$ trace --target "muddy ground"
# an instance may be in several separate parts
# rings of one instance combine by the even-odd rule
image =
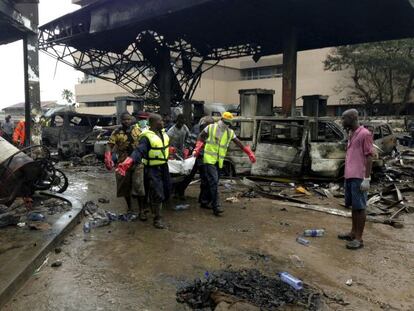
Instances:
[[[289,207],[285,209],[276,201],[262,198],[252,199],[241,199],[240,203],[223,203],[226,211],[223,217],[216,218],[207,210],[199,209],[197,203],[198,185],[193,185],[188,192],[191,210],[177,212],[170,209],[163,213],[170,229],[163,231],[153,229],[151,222],[113,223],[109,226],[96,229],[89,236],[85,236],[80,225],[73,230],[62,244],[62,253],[51,253],[45,266],[27,282],[3,310],[188,310],[187,306],[176,303],[176,290],[186,282],[203,276],[206,271],[215,271],[228,268],[256,268],[273,277],[278,271],[288,271],[332,297],[341,298],[350,305],[345,306],[335,303],[333,299],[326,299],[326,310],[414,310],[414,215],[405,216],[405,228],[396,230],[390,226],[370,223],[366,226],[365,248],[358,251],[345,250],[345,243],[336,239],[337,232],[349,229],[350,219]],[[73,196],[84,202],[104,197],[110,200],[110,204],[99,204],[102,208],[118,212],[125,212],[125,203],[114,196],[114,175],[97,168],[76,168],[68,171],[71,184],[66,194]],[[305,228],[327,228],[326,237],[312,239],[309,247],[298,244],[294,239]],[[63,266],[56,268],[49,267],[55,260],[63,260]],[[223,199],[235,193],[221,187]],[[354,280],[351,287],[344,283],[349,279]],[[298,256],[303,264],[297,262]]]

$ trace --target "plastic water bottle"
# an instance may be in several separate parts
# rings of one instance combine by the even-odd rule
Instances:
[[[304,234],[303,235],[307,237],[320,237],[324,236],[325,232],[325,230],[323,229],[306,229],[308,230],[304,230]]]
[[[110,224],[110,220],[108,219],[97,219],[89,222],[90,228],[96,228],[109,225]]]
[[[298,237],[297,237],[296,241],[300,244],[304,245],[305,246],[309,246],[310,242],[310,241],[300,236]]]
[[[90,233],[91,229],[90,223],[89,222],[85,222],[84,227],[83,225],[83,229],[84,233]]]
[[[175,205],[177,206],[173,209],[176,211],[180,211],[189,209],[190,205],[188,204],[182,204],[180,205]]]
[[[303,282],[286,272],[282,272],[278,274],[280,275],[279,276],[282,281],[287,284],[294,288],[295,290],[299,290],[303,289]]]

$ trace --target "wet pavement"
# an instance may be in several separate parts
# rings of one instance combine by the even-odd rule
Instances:
[[[350,219],[290,207],[284,208],[271,200],[262,198],[249,199],[241,198],[239,203],[223,203],[226,211],[223,217],[215,218],[210,211],[197,208],[198,185],[193,185],[188,193],[190,209],[177,212],[170,209],[163,212],[170,229],[162,231],[153,229],[150,222],[117,222],[105,227],[94,229],[86,236],[82,230],[82,225],[78,225],[62,244],[62,253],[50,253],[47,265],[34,275],[6,306],[5,310],[188,310],[187,306],[176,302],[176,289],[198,278],[202,278],[206,271],[216,271],[230,269],[254,268],[269,276],[275,276],[277,272],[287,271],[326,294],[325,310],[411,310],[414,303],[414,283],[412,273],[414,266],[414,215],[406,215],[404,229],[397,229],[385,225],[368,223],[365,236],[365,248],[358,251],[345,250],[345,243],[336,239],[337,232],[349,229]],[[83,202],[105,198],[111,201],[107,204],[98,203],[102,208],[116,212],[125,212],[126,207],[123,200],[115,198],[115,182],[113,174],[98,168],[82,168],[67,169],[70,185],[66,194],[74,196]],[[325,237],[312,239],[309,247],[298,244],[295,239],[305,228],[326,228]],[[222,201],[234,194],[222,187]],[[62,260],[62,266],[53,268],[49,265],[57,260]],[[334,302],[342,299],[349,304],[345,306]],[[344,284],[350,279],[354,280],[351,287]]]

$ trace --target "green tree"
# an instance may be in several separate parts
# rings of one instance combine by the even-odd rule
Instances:
[[[74,96],[73,92],[68,89],[63,89],[61,96],[63,100],[67,102],[67,104],[72,105],[74,102]]]
[[[338,86],[338,91],[345,91],[349,94],[347,98],[349,102],[365,103],[368,114],[373,112],[373,106],[377,103],[401,103],[400,109],[396,111],[397,116],[406,108],[414,91],[414,39],[401,40],[371,43],[357,45],[337,47],[332,50],[324,62],[325,70],[338,71],[346,70],[350,76],[350,83],[345,83]]]

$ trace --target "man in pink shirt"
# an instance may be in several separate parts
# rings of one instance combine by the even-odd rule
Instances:
[[[342,120],[343,126],[349,134],[345,165],[345,204],[347,208],[352,207],[352,228],[350,232],[339,234],[337,238],[348,241],[346,245],[347,249],[358,249],[364,246],[362,237],[365,225],[366,217],[365,211],[367,202],[367,193],[370,187],[373,156],[374,152],[373,147],[373,138],[371,132],[359,124],[358,115],[358,111],[353,108],[344,112],[342,116]]]

